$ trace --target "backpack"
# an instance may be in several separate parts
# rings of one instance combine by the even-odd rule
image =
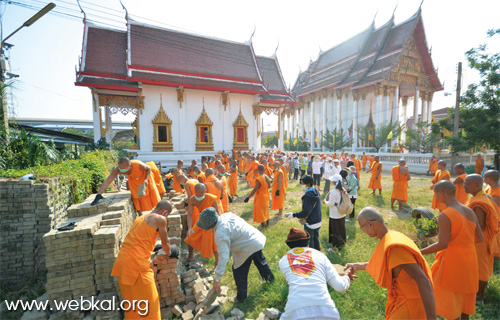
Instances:
[[[349,215],[352,211],[354,206],[352,203],[348,194],[345,190],[342,190],[341,193],[341,200],[338,206],[338,208],[339,214],[340,214],[344,216]]]

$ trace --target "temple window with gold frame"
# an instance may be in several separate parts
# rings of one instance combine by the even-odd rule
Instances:
[[[155,117],[152,121],[154,130],[153,149],[154,152],[173,151],[173,145],[171,129],[172,122],[166,114],[164,110],[161,101],[159,111]]]
[[[236,120],[233,124],[234,131],[233,144],[233,149],[238,150],[245,150],[249,148],[248,145],[248,124],[244,118],[240,106],[240,111]]]
[[[197,132],[196,139],[196,151],[213,151],[214,149],[213,143],[212,130],[213,122],[209,118],[205,110],[204,106],[201,114],[196,122],[196,128]]]

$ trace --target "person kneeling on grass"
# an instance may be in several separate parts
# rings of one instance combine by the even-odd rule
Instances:
[[[215,242],[218,248],[219,258],[219,263],[215,269],[215,273],[213,287],[215,292],[220,292],[220,282],[225,271],[229,258],[229,253],[232,252],[233,262],[233,275],[235,280],[237,291],[237,295],[233,302],[241,302],[247,300],[247,293],[248,275],[250,266],[253,261],[263,279],[269,282],[274,282],[274,276],[262,252],[266,241],[266,237],[262,233],[238,216],[230,212],[224,214],[219,216],[214,208],[210,207],[202,211],[196,225],[203,230],[209,230],[214,229],[214,234]]]
[[[346,275],[340,276],[325,254],[308,246],[310,235],[305,231],[298,228],[291,228],[285,243],[291,248],[279,262],[280,269],[288,283],[289,287],[288,300],[280,320],[331,319],[340,319],[339,313],[328,291],[327,283],[331,285],[336,291],[346,291],[350,286],[350,281],[358,277],[351,274],[351,269],[348,270]]]

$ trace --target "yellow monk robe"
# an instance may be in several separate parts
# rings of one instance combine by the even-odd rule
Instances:
[[[201,179],[203,183],[206,181],[206,176],[204,172],[200,172],[198,175],[198,178]]]
[[[373,167],[369,183],[368,188],[373,189],[382,189],[381,181],[382,177],[382,171],[383,167],[382,163],[379,162],[377,163],[374,162],[372,167]],[[375,177],[377,176],[379,168],[380,168],[380,173],[378,178],[376,179]]]
[[[237,194],[238,186],[238,173],[236,172],[231,172],[228,181],[229,189],[229,193],[233,196]]]
[[[160,194],[165,193],[166,193],[166,191],[162,178],[160,170],[157,168],[156,164],[152,161],[148,162],[145,164],[151,167],[151,175],[153,175],[153,178],[155,182],[157,189]]]
[[[469,198],[469,196],[465,191],[464,187],[464,183],[462,182],[462,186],[460,187],[457,185],[455,185],[456,189],[456,197],[459,202],[464,205],[466,204]],[[466,172],[458,177],[462,179],[462,181],[464,181],[467,176]]]
[[[244,171],[246,160],[243,159],[245,158],[239,157],[238,160],[238,171],[239,173],[243,173]]]
[[[435,174],[437,170],[437,166],[438,160],[437,158],[434,158],[430,160],[429,165],[429,172],[430,170],[432,174]]]
[[[158,191],[152,174],[151,173],[148,179],[148,185],[145,196],[138,198],[137,194],[139,186],[145,181],[146,174],[146,170],[141,170],[139,166],[140,161],[136,160],[131,160],[132,168],[131,174],[128,177],[129,187],[134,206],[137,211],[148,211],[153,210],[156,205],[161,201],[161,198]]]
[[[285,189],[284,177],[285,175],[281,169],[274,171],[274,177],[272,186],[272,190],[271,194],[272,198],[272,209],[275,210],[283,209],[284,207],[285,193],[286,187]],[[282,182],[280,190],[280,195],[276,197],[276,192],[278,189],[278,178],[279,174],[282,174]]]
[[[374,157],[372,156],[370,156],[368,157],[369,163],[370,168],[371,168],[374,162]]]
[[[211,175],[206,178],[205,184],[206,184],[208,188],[207,193],[209,193],[216,196],[217,198],[217,202],[219,214],[220,214],[224,213],[222,204],[221,199],[222,195],[220,189],[219,189],[211,182],[218,181],[218,179],[213,175]]]
[[[260,223],[266,222],[269,218],[269,188],[266,180],[264,176],[258,175],[256,180],[260,181],[260,188],[256,191],[254,201],[253,222]]]
[[[214,169],[215,167],[215,161],[212,161],[208,163],[208,168]]]
[[[195,187],[198,183],[199,185],[199,181],[195,179],[188,179],[185,185],[185,188],[189,188],[191,192],[191,195],[194,195],[195,193]]]
[[[280,168],[283,173],[284,192],[285,190],[285,193],[288,188],[289,178],[287,173],[288,165],[289,164],[285,164],[285,165],[280,165]],[[286,167],[284,166],[286,165]]]
[[[476,294],[478,290],[478,266],[476,254],[475,239],[475,232],[476,224],[466,218],[459,212],[452,208],[447,208],[438,214],[447,216],[451,222],[451,229],[449,241],[447,248],[438,252],[435,258],[435,261],[431,268],[436,302],[437,314],[447,319],[455,319],[460,318],[461,314],[473,315],[475,311]]]
[[[485,213],[485,224],[482,230],[484,241],[482,242],[476,243],[476,250],[478,262],[479,280],[482,281],[487,282],[493,272],[494,255],[498,249],[497,240],[496,238],[499,231],[499,223],[500,209],[489,196],[484,193],[484,191],[480,191],[465,204],[470,208],[473,209],[477,207],[481,208]]]
[[[223,197],[221,201],[223,210],[222,213],[224,213],[228,212],[229,200],[227,188],[227,184],[228,184],[226,177],[222,177],[223,191],[224,189],[223,196]]]
[[[228,155],[226,155],[223,159],[223,164],[227,172],[229,170],[230,164],[230,160]]]
[[[269,157],[268,160],[269,165],[272,166],[274,162],[275,161],[273,157]]]
[[[493,197],[494,196],[500,197],[500,187],[492,189],[490,188],[492,187],[488,186],[485,188],[485,192],[489,195]],[[494,251],[494,256],[496,257],[500,257],[500,232],[496,236],[497,245],[497,249],[495,253]],[[500,224],[500,221],[499,222]],[[500,228],[499,230],[500,231]]]
[[[380,240],[373,253],[366,270],[374,279],[379,286],[388,289],[385,313],[385,319],[426,319],[425,309],[415,280],[408,275],[403,268],[396,279],[392,277],[392,269],[400,265],[406,264],[417,263],[421,268],[432,284],[431,271],[427,263],[421,254],[419,249],[411,239],[401,233],[394,231],[390,231]]]
[[[193,207],[192,226],[194,233],[192,233],[184,239],[185,243],[186,243],[195,249],[199,251],[201,256],[205,258],[210,258],[213,256],[213,252],[217,251],[217,247],[215,243],[214,238],[213,229],[209,230],[204,230],[195,225],[199,218],[200,213],[207,208],[212,207],[214,201],[217,197],[206,192],[204,200],[201,203],[199,207]]]
[[[367,155],[365,154],[366,155],[362,155],[362,162],[363,170],[365,170],[367,161]]]
[[[448,170],[443,171],[439,170],[437,170],[433,179],[432,178],[432,183],[435,184],[440,181],[443,180],[450,180],[450,174]],[[433,191],[433,196],[431,208],[434,209],[438,209],[441,211],[447,208],[446,204],[443,203],[438,201]]]
[[[246,180],[247,182],[251,182],[253,177],[252,162],[250,161],[245,161],[244,173],[246,174]]]
[[[250,179],[252,189],[255,185],[255,182],[257,178],[258,174],[257,171],[258,165],[259,167],[259,162],[257,161],[253,161],[251,164],[251,168],[252,168],[249,174],[251,181]],[[255,173],[255,177],[254,179],[254,175]]]
[[[353,161],[357,171],[358,176],[358,180],[360,178],[361,168],[361,163],[359,159],[358,158],[354,158]]]
[[[408,183],[407,176],[405,175],[401,175],[399,171],[399,166],[394,166],[392,169],[393,188],[392,190],[391,199],[400,200],[404,202],[408,202]]]
[[[475,164],[475,173],[477,174],[481,174],[483,170],[484,166],[484,158],[477,158]]]
[[[175,174],[173,174],[173,182],[172,187],[175,192],[179,193],[183,193],[184,191],[181,186],[179,182],[178,182]],[[182,169],[179,169],[179,175],[184,174]]]
[[[271,177],[273,173],[273,169],[268,165],[266,166],[265,167],[265,174],[269,177]]]
[[[118,277],[118,281],[124,300],[131,302],[134,300],[148,300],[148,307],[149,311],[147,315],[141,316],[139,315],[144,312],[138,309],[134,310],[125,311],[125,319],[161,319],[159,298],[154,277],[154,272],[150,266],[150,257],[156,243],[159,233],[144,221],[145,215],[136,218],[124,241],[121,246],[120,250],[110,275]]]

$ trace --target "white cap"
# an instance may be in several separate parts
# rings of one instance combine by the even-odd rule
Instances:
[[[334,159],[333,162],[336,162],[340,163],[340,161],[338,159]]]
[[[334,160],[330,157],[329,157],[325,160],[330,161]]]
[[[328,179],[332,182],[335,182],[342,181],[342,176],[340,174],[336,174],[334,175]]]

